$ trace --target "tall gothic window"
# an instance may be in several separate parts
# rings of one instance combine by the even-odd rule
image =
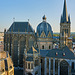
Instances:
[[[30,63],[28,63],[28,69],[30,69]]]
[[[74,62],[72,62],[72,69],[74,69]]]
[[[44,49],[44,45],[43,44],[42,49]]]
[[[33,63],[31,63],[31,69],[33,69]]]
[[[49,44],[49,49],[51,49],[51,46]]]

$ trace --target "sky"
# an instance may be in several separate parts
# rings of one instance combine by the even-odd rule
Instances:
[[[6,27],[7,31],[8,29],[14,21],[13,18],[15,18],[15,21],[20,22],[27,22],[29,18],[29,21],[34,30],[36,31],[38,24],[42,22],[42,18],[45,14],[47,18],[47,22],[51,25],[53,32],[60,32],[60,18],[63,11],[64,0],[0,0],[0,32],[3,32]],[[71,21],[71,32],[75,32],[75,0],[66,0],[67,4],[67,9],[69,15],[70,13]]]

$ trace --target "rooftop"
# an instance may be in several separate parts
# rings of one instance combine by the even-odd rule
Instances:
[[[30,22],[14,22],[10,27],[8,30],[8,32],[34,32],[34,31],[30,24],[28,23]]]
[[[62,49],[58,49],[46,50],[42,50],[40,51],[40,55],[43,57],[51,57],[56,58],[69,59],[75,59],[74,53],[72,51],[71,52],[67,46]]]

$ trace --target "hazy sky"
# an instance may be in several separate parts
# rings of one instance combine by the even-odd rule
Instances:
[[[28,21],[29,18],[29,21],[33,28],[36,30],[37,25],[41,22],[42,22],[42,18],[44,14],[46,15],[47,19],[47,21],[52,27],[53,32],[60,32],[60,18],[63,11],[63,8],[64,0],[0,0],[0,31],[4,31],[4,28],[8,29],[11,25],[13,23],[13,19],[15,16],[15,21],[26,21],[24,22]],[[70,14],[71,20],[71,31],[74,32],[75,30],[75,0],[67,0],[67,6],[68,14]]]

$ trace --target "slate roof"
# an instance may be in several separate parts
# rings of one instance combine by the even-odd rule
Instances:
[[[39,35],[39,37],[44,30],[45,35],[48,36],[49,31],[53,37],[53,32],[50,24],[45,21],[41,22],[37,27],[37,32]]]
[[[72,51],[71,52],[67,46],[62,49],[58,49],[46,50],[48,51],[44,50],[40,51],[40,55],[43,57],[51,57],[56,58],[69,59],[75,59],[75,57]],[[65,53],[65,56],[63,56],[63,53]],[[56,57],[56,53],[58,53],[57,55]]]
[[[26,52],[30,54],[33,54],[33,48],[32,47]],[[39,49],[37,49],[35,48],[36,51],[35,51],[35,53],[39,53]],[[37,52],[36,52],[37,51]]]
[[[13,31],[14,32],[19,32],[17,31],[22,32],[34,32],[34,31],[30,24],[28,23],[30,22],[14,22],[10,27],[8,30],[9,32]]]
[[[40,50],[40,56],[45,57],[46,57],[47,53],[51,50]]]
[[[26,61],[33,61],[33,57],[28,57],[27,56]]]

